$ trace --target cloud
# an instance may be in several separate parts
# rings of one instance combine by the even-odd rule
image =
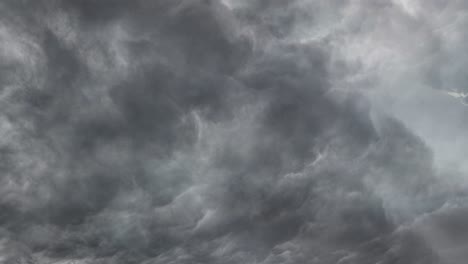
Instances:
[[[464,219],[462,182],[459,171],[440,166],[440,157],[450,158],[435,142],[441,142],[423,122],[412,122],[434,108],[418,105],[420,92],[439,106],[449,104],[447,97],[436,97],[436,90],[465,84],[460,74],[465,58],[455,53],[462,48],[463,2],[448,3],[411,1],[240,1],[119,1],[60,0],[56,1],[5,1],[0,4],[0,226],[0,263],[246,263],[450,263],[465,256],[455,245],[466,241],[463,228],[455,225]],[[461,133],[455,119],[447,123],[443,135]],[[445,119],[441,113],[425,120],[432,123]],[[460,115],[464,108],[448,106]],[[459,20],[447,25],[454,13]]]

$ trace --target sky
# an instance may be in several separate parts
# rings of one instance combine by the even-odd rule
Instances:
[[[468,49],[468,1],[461,0],[137,0],[1,0],[0,5],[0,264],[295,264],[461,264],[468,256],[468,138],[465,133],[468,128]]]

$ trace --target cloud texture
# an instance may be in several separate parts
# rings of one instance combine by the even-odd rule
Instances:
[[[466,173],[466,107],[461,101],[446,95],[445,91],[468,92],[465,70],[468,60],[465,47],[468,7],[465,1],[379,0],[295,0],[291,1],[263,0],[51,0],[5,0],[0,3],[0,263],[74,264],[115,263],[169,264],[241,263],[246,264],[303,263],[332,264],[463,263],[468,245]]]

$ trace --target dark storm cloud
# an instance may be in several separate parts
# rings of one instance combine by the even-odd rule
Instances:
[[[417,263],[450,263],[462,258],[463,252],[445,250],[466,239],[464,232],[455,235],[454,227],[466,217],[456,204],[465,197],[463,192],[451,193],[453,187],[437,178],[441,173],[433,168],[434,154],[418,136],[356,87],[385,82],[379,62],[387,58],[385,53],[366,56],[355,45],[360,38],[366,46],[385,34],[377,32],[380,27],[391,33],[382,43],[387,46],[399,32],[382,24],[371,26],[378,15],[363,19],[364,14],[379,13],[383,19],[396,18],[424,36],[424,26],[392,2],[285,1],[122,1],[5,1],[0,4],[0,70],[0,170],[0,263],[41,263]]]

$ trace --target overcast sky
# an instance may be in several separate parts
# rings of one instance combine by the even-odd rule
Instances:
[[[0,0],[0,264],[105,264],[109,263],[182,264],[461,264],[468,258],[468,136],[468,74],[468,1],[462,0],[66,0]]]

